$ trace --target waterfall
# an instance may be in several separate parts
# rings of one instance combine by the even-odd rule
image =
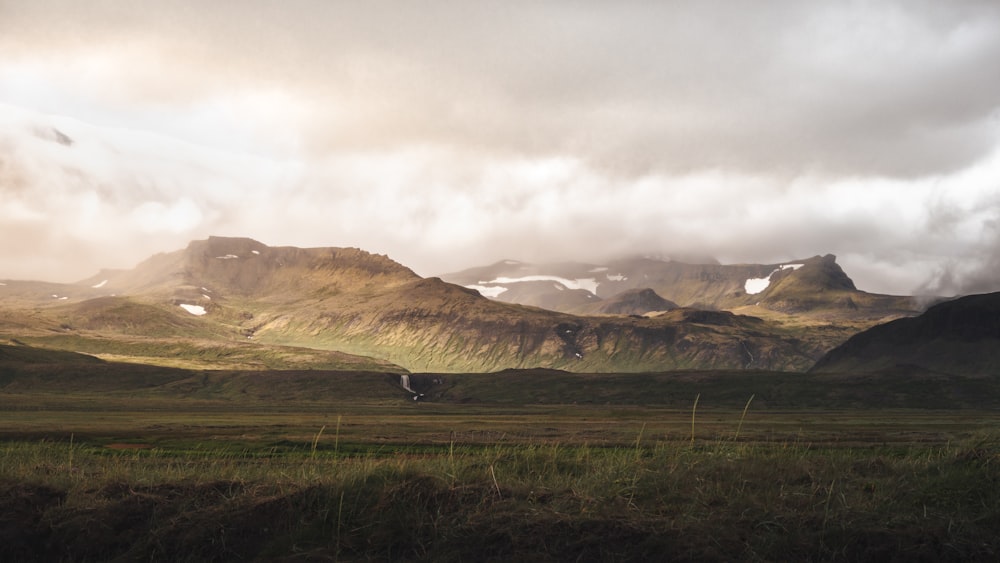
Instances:
[[[406,390],[413,394],[413,400],[416,401],[421,397],[425,396],[424,395],[413,390],[410,385],[410,379],[409,375],[405,374],[400,374],[400,385]]]
[[[403,388],[408,391],[415,394],[415,392],[410,386],[410,380],[409,375],[403,373],[400,377],[400,383]]]

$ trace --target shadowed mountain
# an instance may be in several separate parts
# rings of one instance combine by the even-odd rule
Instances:
[[[423,279],[393,260],[356,249],[271,247],[250,239],[214,237],[191,243],[186,249],[154,256],[128,271],[106,271],[63,290],[69,298],[58,303],[39,299],[36,318],[22,312],[17,318],[39,323],[28,343],[98,354],[163,358],[163,347],[178,339],[189,342],[176,353],[218,357],[255,350],[310,350],[373,358],[415,371],[495,371],[508,368],[543,367],[592,372],[711,368],[806,370],[830,343],[802,338],[799,334],[754,317],[729,314],[677,313],[654,318],[582,317],[485,299],[478,292],[433,278]],[[8,305],[0,291],[0,305]]]
[[[36,364],[101,363],[99,359],[88,355],[65,351],[40,349],[20,344],[8,344],[0,343],[0,366],[5,366],[21,364]]]
[[[964,297],[934,305],[918,317],[899,319],[876,326],[852,337],[819,360],[811,371],[815,372],[828,372],[877,371],[889,369],[909,369],[955,375],[978,376],[996,376],[1000,371],[1000,292]]]
[[[443,275],[444,280],[478,290],[484,295],[506,302],[528,304],[561,311],[593,310],[591,302],[611,298],[625,291],[649,288],[663,298],[684,307],[723,309],[756,306],[779,312],[828,319],[841,319],[873,321],[912,315],[920,311],[913,298],[871,294],[857,290],[852,281],[837,264],[834,256],[826,255],[780,264],[741,264],[737,265],[697,264],[641,258],[618,260],[604,265],[569,263],[536,265],[507,260],[489,266]],[[570,290],[587,293],[568,302],[563,295]]]
[[[381,372],[377,370],[341,368],[334,370],[311,366],[307,369],[205,370],[106,361],[83,354],[0,343],[0,393],[25,394],[41,394],[49,398],[70,393],[78,403],[79,394],[98,394],[103,399],[114,397],[120,398],[153,400],[172,397],[240,402],[263,403],[270,406],[283,401],[294,401],[299,404],[317,401],[396,401],[409,399],[412,394],[401,386],[399,372]]]

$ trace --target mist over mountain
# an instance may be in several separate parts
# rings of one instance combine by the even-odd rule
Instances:
[[[530,264],[509,260],[443,275],[442,279],[479,291],[483,295],[500,301],[531,305],[567,312],[600,312],[599,303],[627,292],[648,289],[666,301],[664,310],[680,306],[707,309],[734,309],[751,306],[790,314],[875,320],[911,315],[920,310],[919,302],[909,297],[881,295],[859,291],[831,254],[776,264],[697,264],[648,258],[631,258],[599,264],[570,263]]]
[[[0,278],[68,282],[102,267],[130,267],[155,252],[217,233],[248,233],[285,245],[304,247],[314,245],[358,246],[389,255],[425,276],[460,269],[504,256],[540,264],[566,260],[609,267],[624,256],[647,255],[652,262],[781,264],[819,252],[835,252],[859,288],[905,294],[949,295],[990,290],[995,278],[996,207],[989,188],[969,190],[941,179],[943,189],[913,188],[905,202],[895,201],[896,186],[872,182],[803,191],[754,189],[737,198],[725,175],[700,171],[680,176],[630,179],[606,176],[575,159],[554,157],[535,162],[511,161],[430,150],[406,151],[402,154],[331,156],[316,160],[199,145],[168,135],[32,111],[0,102]],[[578,296],[565,295],[563,309],[585,304]],[[970,176],[993,178],[988,163]],[[957,201],[940,200],[937,194],[963,194]],[[701,193],[698,199],[683,197],[685,193]],[[966,233],[985,233],[970,240]]]

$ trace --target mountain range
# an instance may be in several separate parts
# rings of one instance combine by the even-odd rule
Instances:
[[[0,338],[37,347],[87,353],[105,358],[170,366],[255,369],[366,369],[391,372],[491,372],[514,368],[548,368],[587,373],[662,371],[684,369],[735,369],[804,371],[856,333],[889,320],[914,316],[920,312],[912,298],[870,294],[857,290],[832,256],[821,256],[779,264],[749,265],[690,264],[644,258],[626,259],[602,265],[585,264],[533,265],[509,261],[435,278],[424,278],[387,257],[351,248],[272,247],[248,238],[213,237],[192,242],[182,250],[157,254],[128,270],[107,270],[73,284],[0,280]]]
[[[547,264],[531,264],[510,260],[443,275],[441,279],[477,290],[483,295],[503,302],[525,304],[569,313],[590,314],[621,311],[621,305],[616,303],[626,291],[650,290],[645,305],[634,302],[631,312],[642,314],[682,307],[719,310],[737,310],[744,307],[757,307],[771,311],[827,319],[874,321],[915,314],[920,308],[911,297],[880,295],[859,291],[831,254],[776,264],[697,264],[640,257],[617,260],[604,264],[569,263]],[[651,299],[654,293],[660,300]]]

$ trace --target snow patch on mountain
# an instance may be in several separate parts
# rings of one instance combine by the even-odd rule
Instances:
[[[186,304],[179,304],[180,307],[184,309],[188,312],[193,315],[200,316],[205,315],[207,312],[204,307],[196,305]]]
[[[479,284],[506,284],[539,281],[553,281],[561,284],[569,289],[583,289],[595,294],[600,283],[595,278],[569,279],[557,276],[543,275],[531,275],[518,278],[500,277],[490,281],[480,281]]]
[[[92,286],[91,287],[96,289],[99,288],[103,287],[108,281],[109,280],[104,280]]]
[[[500,286],[469,285],[464,286],[464,287],[478,291],[482,296],[490,298],[497,298],[501,294],[507,291],[508,288]]]
[[[764,278],[751,278],[747,279],[744,285],[746,293],[751,295],[760,293],[769,287],[770,281],[773,274],[786,269],[796,270],[804,265],[802,264],[788,264],[784,265],[781,265]]]
[[[232,254],[228,254],[223,256],[218,256],[215,258],[224,260],[233,259],[237,259],[240,257],[237,255]]]
[[[610,268],[606,267],[596,267],[587,271],[590,273],[598,273],[607,271]]]
[[[606,278],[611,281],[626,281],[628,278],[620,273],[614,275],[608,274],[606,274]]]
[[[751,295],[760,293],[766,289],[769,286],[771,274],[764,278],[750,278],[746,280],[744,285],[746,293]]]

